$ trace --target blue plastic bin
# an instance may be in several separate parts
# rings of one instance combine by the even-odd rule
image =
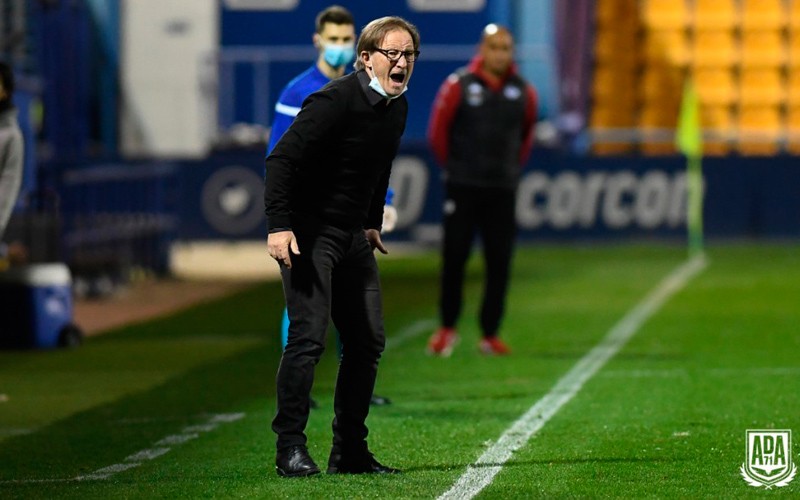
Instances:
[[[71,291],[71,277],[68,267],[61,263],[48,263],[16,267],[0,273],[0,348],[7,349],[34,348],[54,348],[60,346],[71,346],[80,343],[80,330],[72,323],[73,307]]]

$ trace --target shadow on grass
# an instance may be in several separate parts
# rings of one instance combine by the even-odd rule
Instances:
[[[3,441],[0,451],[0,481],[73,478],[119,462],[129,455],[151,447],[156,442],[188,425],[195,425],[206,421],[211,414],[237,412],[252,400],[261,400],[275,394],[274,379],[279,353],[273,344],[264,344],[191,370],[145,392],[133,394],[111,403],[82,412],[44,427],[33,433],[9,438]]]

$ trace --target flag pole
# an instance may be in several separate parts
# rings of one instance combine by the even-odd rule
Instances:
[[[691,78],[687,77],[684,83],[683,92],[675,139],[677,149],[687,157],[687,228],[688,250],[690,258],[704,253],[703,221],[703,193],[702,154],[703,150],[702,131],[700,124],[698,97]]]

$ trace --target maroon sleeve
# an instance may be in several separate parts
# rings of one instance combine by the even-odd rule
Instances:
[[[449,155],[450,129],[461,99],[461,87],[457,74],[451,74],[442,84],[435,99],[432,109],[427,132],[428,141],[435,157],[441,166],[445,166]]]
[[[523,139],[519,154],[520,165],[524,166],[530,155],[534,139],[534,127],[537,117],[538,98],[536,92],[532,86],[526,85],[526,97],[525,122],[523,126]]]

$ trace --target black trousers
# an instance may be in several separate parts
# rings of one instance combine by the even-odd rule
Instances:
[[[440,311],[442,326],[455,327],[462,309],[465,267],[471,252],[476,233],[480,233],[485,263],[485,277],[482,306],[480,312],[480,327],[484,336],[492,336],[498,333],[504,309],[516,231],[515,214],[515,190],[507,188],[485,188],[452,183],[446,183],[444,218],[444,237],[441,278]]]
[[[282,266],[281,272],[290,323],[287,343],[277,372],[277,412],[271,427],[277,435],[277,449],[306,444],[305,429],[309,414],[309,400],[316,366],[323,352],[330,317],[339,333],[342,351],[335,393],[333,431],[335,448],[359,450],[366,449],[367,428],[365,424],[376,378],[378,362],[385,345],[380,287],[377,265],[371,248],[362,230],[350,232],[333,227],[309,224],[293,228],[298,241],[300,255],[292,255],[292,269]]]

